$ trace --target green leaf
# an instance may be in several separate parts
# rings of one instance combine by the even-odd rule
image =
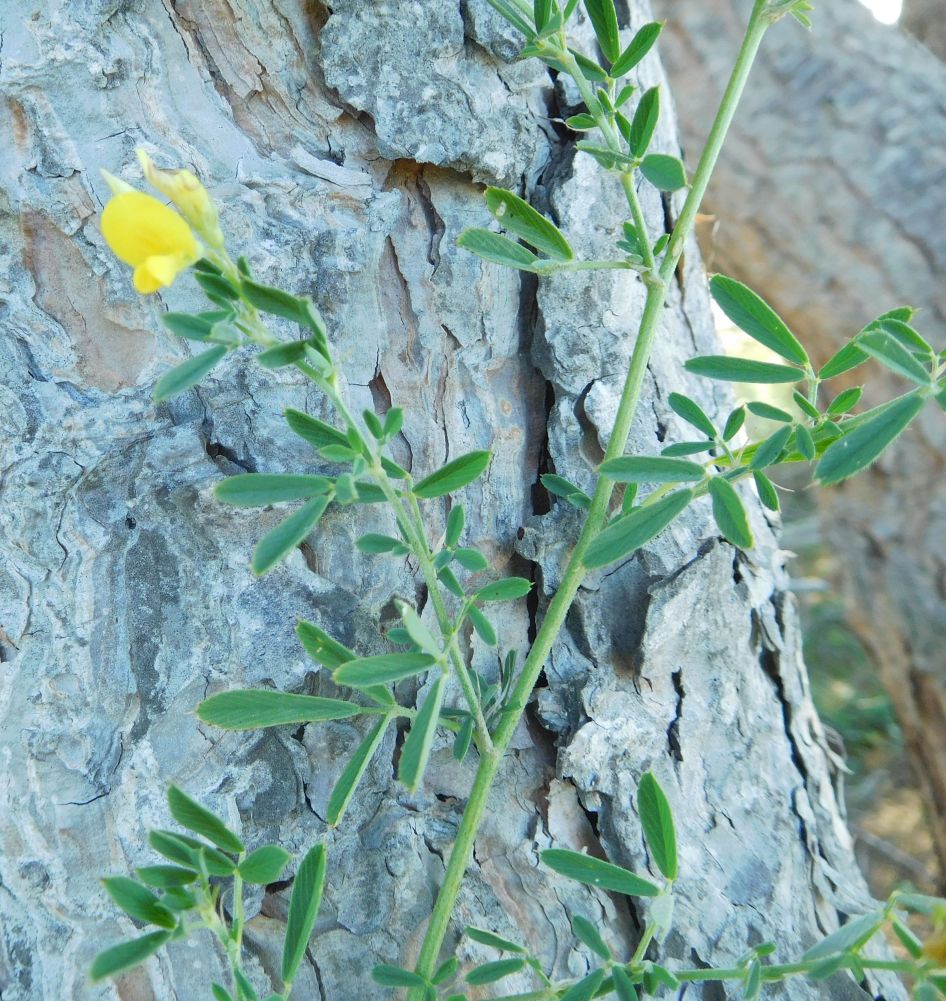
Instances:
[[[787,423],[793,423],[794,419],[792,414],[779,408],[760,401],[752,401],[746,405],[749,412],[758,417],[769,420]]]
[[[772,482],[764,473],[759,470],[753,470],[753,476],[761,503],[768,509],[775,512],[780,511],[780,503],[777,492]]]
[[[660,111],[659,87],[653,87],[645,92],[642,96],[635,112],[627,138],[629,146],[634,155],[640,157],[644,156],[649,146],[658,122]]]
[[[923,943],[900,919],[895,916],[891,920],[892,929],[903,946],[911,956],[916,959],[921,957],[923,953]]]
[[[296,626],[296,633],[306,653],[318,663],[330,669],[334,669],[356,658],[356,654],[333,638],[329,634],[313,623],[303,620]]]
[[[459,564],[465,569],[474,573],[479,572],[487,568],[489,562],[484,555],[478,550],[466,547],[460,547],[454,552],[454,557]]]
[[[729,441],[740,431],[744,424],[745,420],[746,411],[744,406],[740,406],[731,412],[725,424],[722,436],[724,441]]]
[[[675,828],[671,808],[664,792],[653,773],[648,771],[642,777],[638,786],[637,797],[637,805],[645,838],[652,857],[660,872],[669,880],[676,879],[678,872],[678,861]]]
[[[391,964],[378,964],[372,970],[372,979],[381,986],[390,987],[426,987],[426,981],[418,974]]]
[[[857,346],[855,338],[846,345],[839,349],[819,371],[817,376],[821,380],[831,379],[852,369],[867,361],[869,356]]]
[[[235,967],[232,972],[236,984],[238,1001],[259,1001],[259,996],[252,984],[239,967]]]
[[[749,359],[722,355],[724,356],[704,356],[688,360],[684,367],[692,373],[716,380],[757,384],[795,383],[803,379],[803,373],[797,368]]]
[[[563,261],[571,260],[574,254],[563,234],[548,220],[522,199],[509,191],[489,186],[484,194],[487,208],[504,229],[515,234],[537,250],[556,260]]]
[[[211,991],[213,995],[214,1001],[234,1001],[231,995],[227,990],[217,983],[211,983]]]
[[[474,730],[474,721],[472,716],[467,716],[461,725],[455,737],[453,747],[453,755],[456,760],[462,762],[466,756],[471,743]]]
[[[526,948],[519,944],[504,938],[490,931],[473,926],[465,927],[465,933],[471,940],[483,945],[489,946],[501,951],[526,954]]]
[[[170,938],[170,933],[165,930],[148,934],[105,950],[96,956],[90,968],[90,976],[93,982],[97,982],[108,977],[114,976],[143,962],[161,948]]]
[[[462,456],[450,462],[439,470],[422,480],[413,487],[414,496],[425,499],[432,499],[455,491],[471,483],[483,473],[489,464],[491,457],[491,451],[475,451]]]
[[[290,475],[247,473],[230,476],[218,483],[215,488],[215,494],[218,500],[240,507],[257,507],[303,499],[327,493],[332,487],[332,480],[326,477],[314,475]]]
[[[924,400],[920,395],[911,394],[896,401],[845,434],[830,445],[819,462],[816,473],[817,479],[825,485],[836,484],[870,465],[907,427],[924,406]]]
[[[932,346],[911,326],[907,323],[891,317],[886,317],[876,323],[878,328],[894,338],[907,350],[926,360],[933,358],[934,354]]]
[[[482,228],[469,228],[462,231],[456,242],[458,247],[468,250],[477,256],[492,263],[532,272],[538,272],[541,260],[524,246],[497,233]]]
[[[604,462],[599,470],[602,475],[614,481],[626,483],[661,483],[698,482],[704,478],[705,470],[701,465],[686,460],[662,457],[644,456],[625,456]]]
[[[330,503],[330,496],[324,495],[313,498],[294,514],[280,523],[260,540],[254,551],[251,565],[255,574],[260,577],[274,567],[309,535]]]
[[[549,493],[561,497],[575,506],[584,509],[590,506],[591,498],[583,491],[564,477],[553,473],[546,473],[541,475],[541,483]]]
[[[195,881],[196,875],[192,870],[170,865],[154,865],[150,866],[139,867],[135,870],[138,878],[149,885],[162,889],[167,889],[187,885]]]
[[[459,967],[459,960],[454,956],[448,959],[441,964],[434,973],[431,978],[431,983],[437,985],[441,984],[448,981],[454,977]]]
[[[816,406],[815,406],[801,393],[797,389],[792,391],[793,400],[802,412],[810,418],[817,421],[821,418],[821,414]]]
[[[259,310],[282,317],[305,326],[324,336],[325,332],[324,324],[308,297],[298,297],[275,287],[262,284],[245,277],[240,284],[244,297]]]
[[[477,591],[474,596],[475,600],[483,602],[514,600],[525,596],[532,590],[532,582],[524,578],[518,577],[509,577],[489,584]]]
[[[374,726],[360,744],[335,784],[328,802],[326,821],[331,827],[336,826],[342,818],[369,764],[382,740],[389,720],[385,717]]]
[[[432,688],[417,713],[403,746],[399,762],[398,775],[401,782],[412,792],[416,789],[424,774],[438,723],[444,692],[444,679],[442,675],[436,679]]]
[[[670,445],[662,449],[661,455],[669,457],[675,457],[691,455],[709,451],[714,448],[714,442],[710,441],[698,441],[694,442],[681,442]]]
[[[663,22],[650,22],[639,29],[632,40],[611,67],[610,73],[613,78],[618,78],[625,75],[639,63],[655,44],[663,28]]]
[[[568,117],[565,121],[566,126],[575,131],[587,131],[596,128],[597,124],[594,118],[589,114],[583,113]]]
[[[209,299],[217,305],[227,308],[231,308],[232,301],[240,297],[231,283],[219,271],[215,273],[203,271],[195,268],[194,277]]]
[[[795,427],[795,445],[798,453],[802,455],[805,460],[810,461],[814,459],[816,452],[816,446],[810,430],[804,425],[800,424]]]
[[[271,844],[262,846],[250,853],[238,867],[238,872],[246,882],[261,885],[266,885],[277,881],[291,857],[289,853],[279,845]]]
[[[863,391],[863,387],[851,387],[838,394],[829,406],[826,412],[830,417],[839,417],[850,412],[859,401]]]
[[[487,0],[488,3],[510,23],[528,38],[532,38],[534,34],[532,27],[511,5],[507,0]]]
[[[215,367],[226,354],[228,349],[222,345],[217,345],[188,360],[167,372],[157,382],[153,390],[152,397],[155,402],[160,402],[178,395],[196,384]]]
[[[679,158],[665,154],[650,154],[645,156],[640,166],[641,173],[652,184],[660,190],[671,192],[686,186],[687,182],[686,172],[683,163]]]
[[[709,488],[714,518],[723,536],[731,543],[741,549],[752,549],[754,541],[744,506],[734,487],[724,477],[716,476],[709,481]]]
[[[931,382],[931,372],[908,350],[895,338],[882,330],[873,330],[860,335],[858,339],[858,347],[896,373],[924,387],[929,386]]]
[[[324,844],[317,844],[308,851],[299,867],[294,880],[285,934],[281,973],[285,985],[293,981],[308,944],[321,902],[326,870],[326,853]]]
[[[757,958],[749,964],[743,992],[744,1001],[756,1001],[760,996],[762,984],[762,975],[761,966]]]
[[[395,538],[373,533],[368,533],[358,538],[355,545],[359,551],[366,554],[375,555],[391,554],[402,555],[409,551],[403,542]]]
[[[671,393],[668,398],[668,404],[675,413],[711,439],[715,438],[717,432],[714,424],[697,403],[688,397],[678,393]]]
[[[603,969],[599,969],[589,974],[566,991],[561,997],[561,1001],[590,1001],[597,993],[604,979],[605,974]]]
[[[638,507],[610,524],[590,544],[583,560],[585,566],[592,568],[602,567],[634,552],[661,532],[686,508],[693,496],[693,492],[687,488],[670,494],[653,503]]]
[[[228,730],[247,730],[274,726],[350,718],[363,712],[363,707],[344,700],[305,695],[291,694],[265,689],[244,689],[223,692],[206,699],[198,705],[196,712],[200,721]]]
[[[612,968],[612,975],[615,992],[619,1001],[639,1001],[639,996],[635,987],[629,976],[621,966],[617,965]]]
[[[336,682],[358,688],[397,681],[423,673],[436,664],[435,658],[427,654],[419,653],[392,653],[354,659],[336,668],[333,675]]]
[[[558,874],[583,884],[632,896],[651,897],[659,895],[660,889],[651,882],[620,866],[577,852],[565,849],[547,849],[540,853],[541,861]]]
[[[465,524],[465,511],[463,505],[458,504],[452,507],[447,518],[444,543],[449,548],[456,546],[463,532]]]
[[[309,341],[304,340],[278,344],[259,353],[256,357],[257,364],[268,370],[274,370],[294,364],[305,359],[306,355],[306,349],[309,345]]]
[[[824,958],[839,952],[845,952],[857,949],[869,940],[880,929],[885,917],[883,910],[876,910],[863,915],[848,922],[840,928],[817,943],[802,956],[803,961]]]
[[[510,958],[489,962],[473,969],[467,973],[465,979],[470,985],[477,986],[490,984],[519,971],[525,966],[526,960],[522,958]]]
[[[777,462],[793,434],[792,427],[785,425],[776,430],[771,436],[763,441],[755,450],[750,461],[750,467],[755,470],[761,470]]]
[[[591,21],[602,53],[607,60],[609,64],[613,64],[621,55],[619,29],[614,0],[585,0],[585,7]]]
[[[595,927],[589,920],[579,915],[574,915],[571,920],[572,930],[576,938],[601,958],[607,961],[611,959],[611,952]]]
[[[495,646],[497,643],[497,637],[494,629],[489,620],[480,609],[473,605],[468,608],[467,613],[476,632],[488,645]]]
[[[710,290],[713,298],[727,316],[739,329],[783,358],[804,367],[809,361],[806,351],[784,322],[765,301],[745,285],[733,279],[717,274],[710,280]]]
[[[202,852],[206,869],[210,875],[228,876],[235,870],[235,863],[224,854],[193,838],[173,832],[161,830],[151,830],[148,836],[149,844],[160,854],[179,864],[199,871],[199,866],[196,860],[197,854]]]
[[[243,842],[231,831],[219,817],[199,804],[175,785],[170,785],[167,794],[167,800],[172,817],[183,827],[206,838],[222,850],[236,854],[242,853],[245,849]]]
[[[443,652],[436,639],[417,613],[411,606],[404,602],[397,601],[396,605],[405,628],[411,640],[415,644],[423,651],[435,658],[439,658]]]
[[[291,430],[317,448],[321,448],[331,445],[337,445],[348,448],[349,442],[345,434],[332,426],[312,416],[289,407],[284,413],[287,422]]]
[[[162,928],[173,929],[177,924],[177,918],[165,907],[161,905],[158,897],[143,885],[127,877],[117,876],[104,878],[102,882],[111,899],[129,916],[141,922],[157,925]]]
[[[550,18],[553,7],[553,0],[533,0],[533,16],[536,28],[541,31],[545,28]]]
[[[183,338],[200,341],[206,340],[209,335],[214,324],[229,317],[232,314],[228,311],[214,311],[210,312],[194,314],[179,312],[170,312],[162,315],[161,319],[164,324],[172,333]]]

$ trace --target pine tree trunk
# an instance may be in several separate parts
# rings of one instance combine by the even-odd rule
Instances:
[[[94,952],[131,931],[102,894],[97,877],[150,861],[146,828],[169,825],[163,789],[172,780],[240,825],[250,846],[274,838],[296,852],[325,837],[330,849],[327,893],[296,994],[301,1001],[352,1001],[385,995],[368,977],[373,962],[413,960],[471,779],[441,741],[421,792],[410,797],[393,779],[396,738],[386,739],[343,825],[330,832],[323,821],[328,794],[359,734],[349,722],[231,735],[198,725],[191,711],[205,694],[243,685],[334,695],[331,680],[303,656],[292,627],[308,617],[364,653],[380,652],[392,593],[425,602],[411,567],[358,554],[354,538],[391,527],[375,507],[341,508],[282,568],[257,581],[247,565],[253,543],[280,515],[222,508],[212,486],[234,471],[317,471],[315,454],[288,434],[280,412],[291,405],[328,417],[324,401],[291,375],[266,373],[239,356],[169,405],[149,401],[154,378],[189,352],[157,322],[161,311],[199,306],[191,281],[144,301],[104,246],[96,218],[107,193],[97,169],[123,172],[141,143],[165,164],[191,163],[219,199],[232,248],[248,254],[261,278],[314,296],[329,321],[353,407],[403,405],[408,412],[398,460],[420,473],[475,447],[495,450],[489,477],[466,492],[471,537],[491,556],[492,569],[534,576],[539,602],[500,615],[502,648],[525,650],[576,532],[576,517],[544,494],[537,478],[551,468],[588,485],[611,420],[645,293],[636,277],[608,273],[536,282],[479,262],[454,246],[462,226],[486,222],[479,193],[485,181],[514,187],[553,214],[585,254],[605,253],[621,220],[620,198],[587,157],[574,158],[556,123],[570,101],[536,62],[508,62],[519,46],[484,1],[269,3],[242,0],[24,5],[2,0],[4,133],[15,138],[2,176],[5,265],[0,529],[7,557],[0,569],[3,824],[0,828],[0,992],[4,1001],[118,998],[192,1001],[225,975],[208,944],[180,944],[113,985],[89,987],[85,971]],[[456,918],[527,940],[559,975],[580,974],[588,961],[567,933],[567,910],[599,918],[622,955],[634,946],[644,912],[634,901],[576,890],[537,865],[542,846],[581,847],[642,870],[648,866],[632,796],[641,773],[651,767],[668,789],[679,819],[682,860],[676,930],[660,950],[670,965],[729,963],[758,941],[774,939],[787,960],[867,903],[836,794],[837,768],[810,700],[796,617],[774,532],[748,494],[758,548],[744,557],[718,538],[702,504],[634,558],[589,580],[548,663],[545,680],[495,789]],[[665,403],[680,388],[721,412],[727,397],[681,375],[683,359],[715,347],[703,273],[694,246],[668,307],[632,445],[645,453],[687,432]],[[247,932],[261,992],[274,977],[287,893],[273,886],[252,902]],[[781,996],[797,999],[868,997],[841,975],[823,984],[792,982]],[[645,190],[647,217],[657,233],[666,223],[662,200]],[[871,981],[871,996],[903,997],[896,983]],[[667,115],[658,142],[676,150],[674,124]],[[686,995],[709,1000],[730,995],[710,984]],[[426,505],[432,533],[443,527],[443,507]],[[490,670],[494,654],[475,644],[475,661]],[[641,2],[631,4],[635,27],[651,15]],[[660,77],[654,58],[642,69],[646,85]]]
[[[946,212],[942,145],[930,139],[946,131],[946,66],[901,31],[879,24],[856,0],[839,0],[819,7],[812,34],[798,29],[775,33],[708,198],[708,211],[716,217],[711,238],[712,267],[745,280],[770,300],[823,362],[867,321],[898,304],[921,307],[916,323],[939,351],[946,343],[946,232],[940,222]],[[851,620],[872,655],[897,712],[918,781],[923,789],[942,870],[946,873],[946,664],[943,657],[943,626],[946,621],[946,459],[946,415],[934,405],[886,457],[865,475],[819,495],[825,539],[841,557],[837,562]],[[673,6],[665,56],[675,77],[686,145],[697,148],[738,38],[742,5],[729,0]],[[875,404],[905,391],[903,382],[872,365],[864,404]],[[863,369],[846,376],[852,384],[864,382]]]

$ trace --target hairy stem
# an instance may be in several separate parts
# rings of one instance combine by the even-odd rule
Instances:
[[[445,874],[415,967],[420,976],[429,977],[435,967],[487,802],[489,790],[528,701],[579,588],[587,573],[584,563],[585,552],[606,522],[614,483],[599,476],[585,522],[558,589],[550,603],[509,702],[508,709],[494,735],[492,752],[481,756],[469,799],[460,823]],[[656,275],[652,269],[646,277],[647,297],[615,421],[603,461],[617,458],[624,453],[668,289],[737,106],[768,23],[760,3],[756,3],[731,76],[681,214],[675,226],[663,261]],[[632,182],[624,187],[633,211],[637,196]],[[591,93],[592,106],[600,110],[600,104]],[[420,993],[413,989],[407,997],[417,999]],[[579,69],[576,79],[581,89],[583,78]]]

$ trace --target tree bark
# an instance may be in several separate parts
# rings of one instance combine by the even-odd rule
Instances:
[[[939,351],[946,343],[946,233],[941,224],[946,208],[942,146],[930,139],[946,131],[946,67],[903,32],[877,23],[855,0],[838,0],[818,7],[813,33],[793,29],[776,33],[734,130],[729,156],[717,174],[707,201],[715,222],[707,243],[714,268],[745,280],[773,303],[822,362],[872,317],[901,303],[921,307],[916,323]],[[881,463],[839,489],[819,492],[825,541],[839,554],[838,567],[852,623],[872,653],[898,716],[917,778],[923,787],[941,864],[946,872],[946,669],[942,639],[946,613],[946,477],[946,416],[933,405]],[[686,146],[697,149],[738,36],[742,5],[729,0],[673,5],[664,55],[676,86]],[[904,383],[873,364],[864,403],[869,406],[904,391]],[[868,377],[866,368],[849,374],[851,384]]]
[[[946,58],[946,19],[943,14],[942,5],[935,0],[904,0],[903,8],[899,24],[912,34],[941,59]]]
[[[498,618],[503,648],[525,649],[576,533],[576,515],[546,497],[537,480],[549,468],[588,485],[613,413],[645,293],[637,277],[610,273],[537,282],[482,263],[454,247],[462,226],[485,223],[481,182],[509,184],[551,211],[585,255],[607,250],[622,219],[621,193],[562,142],[555,123],[568,101],[537,62],[509,63],[519,44],[483,0],[329,4],[237,0],[28,4],[2,0],[4,131],[15,138],[2,173],[5,262],[0,530],[7,558],[0,570],[3,815],[0,839],[0,993],[4,999],[194,999],[223,974],[212,950],[183,942],[115,983],[90,988],[85,973],[93,953],[132,931],[104,898],[97,877],[148,862],[147,827],[168,825],[163,789],[172,780],[238,825],[250,846],[275,839],[296,853],[323,837],[329,845],[328,889],[297,991],[300,1001],[382,997],[368,974],[374,962],[412,962],[472,776],[439,742],[422,791],[411,797],[393,779],[396,740],[388,736],[340,829],[325,828],[325,801],[359,734],[349,722],[229,735],[198,725],[191,710],[207,693],[249,685],[335,695],[330,678],[307,662],[292,633],[297,618],[310,618],[365,654],[381,651],[391,592],[424,602],[411,568],[358,555],[353,539],[392,527],[375,508],[341,509],[283,567],[256,581],[247,566],[253,542],[282,515],[224,509],[211,494],[220,477],[239,471],[317,471],[314,453],[288,434],[280,412],[290,404],[326,416],[324,401],[292,375],[264,373],[247,359],[232,358],[185,396],[157,407],[149,401],[154,377],[190,352],[161,329],[160,311],[199,306],[189,280],[150,300],[137,297],[98,233],[102,166],[135,182],[133,147],[142,143],[166,164],[190,163],[213,188],[231,244],[248,255],[262,279],[313,295],[329,321],[353,406],[400,404],[408,411],[398,460],[421,474],[474,447],[495,450],[489,477],[466,493],[470,537],[491,556],[492,569],[535,576],[539,607],[508,607]],[[775,533],[747,494],[759,546],[745,557],[720,540],[702,503],[631,560],[589,579],[547,666],[546,679],[497,784],[455,919],[526,939],[559,975],[581,974],[589,961],[566,932],[569,911],[600,918],[615,948],[628,955],[646,915],[643,903],[577,889],[538,866],[537,851],[553,842],[647,869],[633,790],[648,767],[664,782],[677,813],[682,857],[675,930],[660,951],[669,964],[730,963],[754,943],[773,938],[787,960],[867,902],[835,791],[837,771],[809,696],[797,621]],[[665,403],[670,389],[684,389],[718,412],[727,395],[682,374],[682,361],[716,343],[696,246],[669,304],[632,444],[648,454],[686,431]],[[274,978],[287,894],[274,886],[251,903],[247,933],[260,991]],[[781,996],[793,999],[869,997],[840,975],[822,985],[793,980]],[[646,217],[657,233],[665,226],[664,204],[645,189]],[[895,982],[871,979],[869,996],[903,997]],[[669,113],[657,139],[663,150],[678,148]],[[730,995],[707,984],[687,993],[708,1001]],[[444,507],[427,504],[432,532],[443,526]],[[489,671],[494,654],[473,642],[475,661]],[[661,77],[653,57],[641,70],[647,86]],[[633,27],[652,16],[642,3],[631,3]]]

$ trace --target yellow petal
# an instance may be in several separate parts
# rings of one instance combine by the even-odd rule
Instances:
[[[126,263],[136,267],[145,263],[151,256],[175,255],[190,263],[199,256],[198,244],[189,226],[177,213],[151,196],[135,191],[129,191],[117,195],[106,204],[101,221],[101,227],[104,238],[117,257]]]
[[[171,285],[180,270],[188,265],[176,255],[156,255],[148,258],[140,265],[135,268],[133,279],[136,291],[143,294],[150,294],[160,288]]]

